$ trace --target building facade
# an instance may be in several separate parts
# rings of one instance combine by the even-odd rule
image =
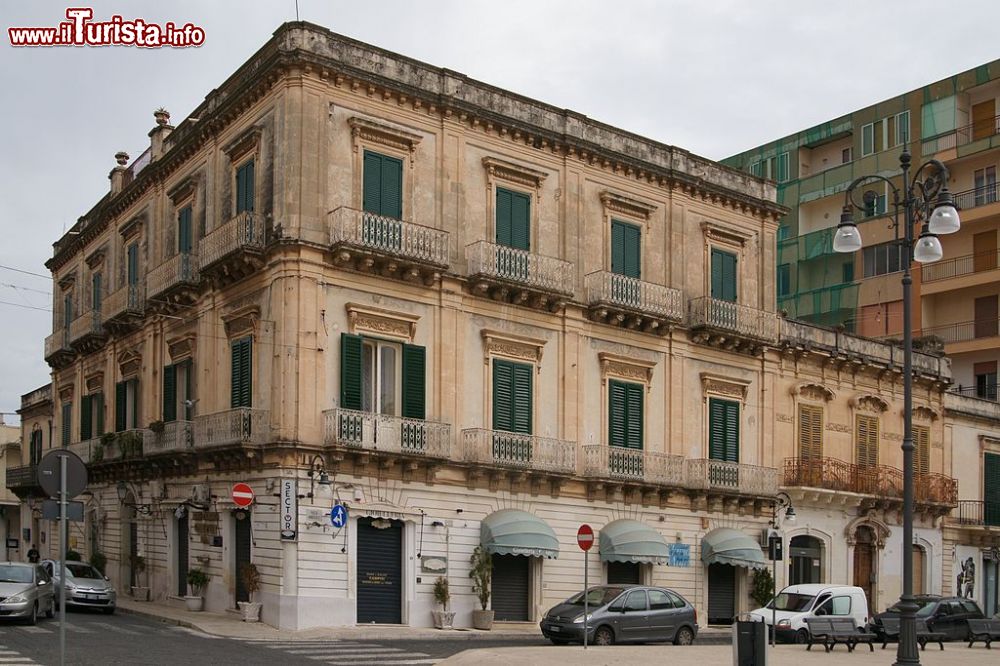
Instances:
[[[208,572],[207,608],[229,608],[249,597],[237,571],[249,561],[261,569],[263,620],[285,628],[376,623],[430,624],[435,579],[448,576],[459,626],[468,624],[475,601],[467,571],[474,547],[483,545],[494,563],[492,606],[498,621],[532,621],[582,586],[583,556],[573,537],[582,522],[600,532],[590,580],[666,584],[695,603],[702,623],[728,623],[749,607],[750,572],[769,564],[758,545],[770,526],[775,495],[784,486],[802,517],[793,530],[781,525],[793,565],[778,576],[848,583],[863,579],[873,604],[882,607],[899,594],[900,470],[901,353],[898,347],[779,317],[774,310],[777,221],[783,214],[773,183],[515,94],[301,23],[282,25],[269,42],[176,127],[159,111],[148,151],[132,162],[120,152],[108,192],[57,245],[48,263],[56,286],[53,331],[45,346],[52,373],[53,446],[66,446],[86,460],[91,477],[80,548],[107,556],[108,572],[121,589],[149,587],[156,600],[180,599],[190,568]],[[918,498],[928,591],[941,589],[946,550],[938,520],[958,504],[941,402],[952,375],[947,357],[916,354],[921,493]],[[18,471],[13,489],[27,499],[38,493],[29,473]],[[249,483],[256,497],[246,509],[233,502],[232,486]],[[347,507],[347,523],[335,526],[333,505]]]

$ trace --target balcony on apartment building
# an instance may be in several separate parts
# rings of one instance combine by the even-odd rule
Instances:
[[[477,294],[501,301],[549,311],[558,311],[573,294],[573,264],[556,258],[544,256],[520,249],[485,241],[479,241],[466,247],[466,257],[471,290]]]
[[[778,470],[774,468],[709,459],[686,459],[685,464],[685,487],[691,490],[701,491],[709,495],[733,495],[758,498],[765,497],[772,498],[778,492],[779,478]]]
[[[21,499],[31,496],[36,496],[44,494],[37,480],[37,465],[31,464],[6,468],[6,487]]]
[[[350,267],[356,270],[402,280],[432,284],[449,265],[449,232],[347,207],[339,207],[329,213],[330,244],[335,264]]]
[[[775,313],[729,301],[708,297],[700,297],[689,300],[689,324],[695,341],[725,348],[757,354],[765,345],[774,343],[778,340],[779,318]]]
[[[586,297],[589,308],[588,315],[591,320],[615,326],[651,333],[667,334],[671,325],[682,322],[684,317],[682,291],[635,278],[601,270],[585,276]]]
[[[194,422],[185,420],[176,420],[153,425],[143,433],[143,451],[145,456],[172,455],[190,453],[194,446]]]
[[[99,310],[91,310],[74,319],[70,326],[69,333],[70,343],[73,348],[84,353],[95,350],[101,346],[106,339],[105,330],[103,326],[102,315]]]
[[[833,458],[789,458],[785,460],[782,487],[809,489],[817,499],[824,497],[830,501],[843,501],[843,496],[836,493],[853,493],[858,495],[858,505],[871,505],[878,502],[901,506],[903,499],[903,470],[885,465],[860,465]],[[957,481],[945,475],[936,473],[916,473],[914,479],[916,509],[944,516],[957,504]]]
[[[983,400],[994,402],[998,402],[998,383],[995,381],[977,381],[973,384],[967,386],[960,383],[949,387],[948,393]]]
[[[263,252],[265,244],[265,233],[262,215],[249,211],[244,211],[210,232],[200,240],[198,252],[201,276],[210,278],[219,287],[235,282],[258,270],[263,264]]]
[[[462,459],[467,462],[502,469],[529,472],[569,475],[575,474],[577,470],[576,451],[577,447],[575,442],[534,435],[478,428],[462,430]]]
[[[199,256],[189,252],[179,252],[163,262],[148,274],[146,295],[147,305],[151,311],[164,312],[178,305],[190,305],[196,297],[200,281]]]
[[[939,159],[962,158],[986,150],[1000,146],[1000,116],[993,116],[978,119],[967,125],[922,140],[922,154],[926,156],[937,155]],[[947,151],[951,154],[940,155]]]
[[[268,442],[271,436],[270,421],[270,414],[268,410],[241,407],[195,417],[193,423],[193,449],[197,452],[248,449],[255,449]]]
[[[981,318],[973,320],[923,328],[921,333],[925,336],[935,336],[941,339],[948,346],[947,353],[953,354],[995,347],[996,343],[994,339],[1000,335],[1000,317],[992,316],[988,318]]]
[[[976,528],[1000,528],[1000,502],[995,502],[980,500],[959,500],[956,510],[951,513],[950,522],[958,526]]]
[[[44,359],[51,366],[55,368],[65,367],[74,357],[74,353],[70,341],[70,333],[69,328],[60,326],[51,334],[45,338],[44,345]]]
[[[395,457],[449,459],[451,452],[451,424],[362,411],[337,408],[324,411],[324,444],[358,454],[363,457],[372,454],[384,454],[388,458]]]
[[[113,331],[126,330],[135,326],[140,322],[145,312],[145,283],[140,280],[133,284],[127,284],[110,293],[102,305],[103,321],[104,326]]]
[[[682,456],[672,455],[624,447],[599,445],[585,445],[581,447],[583,462],[583,474],[590,482],[588,486],[591,492],[599,490],[604,486],[624,485],[657,486],[667,489],[683,487],[685,478],[685,462]]]

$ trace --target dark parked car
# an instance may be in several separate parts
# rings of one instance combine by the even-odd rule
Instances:
[[[606,585],[591,588],[586,591],[589,615],[587,641],[597,645],[632,642],[660,642],[671,641],[676,644],[689,645],[694,641],[698,630],[696,609],[679,594],[669,589],[631,585]],[[557,645],[583,641],[584,615],[584,592],[580,592],[564,602],[550,609],[540,623],[542,634]]]
[[[983,618],[984,614],[973,600],[956,597],[943,597],[936,595],[919,595],[914,598],[920,607],[917,611],[917,617],[926,620],[928,627],[931,631],[943,633],[947,640],[965,640],[968,632],[967,620]],[[897,605],[893,605],[884,612],[875,616],[872,623],[872,630],[882,638],[882,617],[899,617],[899,610]]]

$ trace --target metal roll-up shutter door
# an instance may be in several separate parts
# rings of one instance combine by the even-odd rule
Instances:
[[[621,562],[613,561],[608,563],[607,576],[607,584],[641,584],[641,565],[636,562]]]
[[[401,624],[402,549],[403,522],[377,519],[379,527],[374,527],[372,518],[360,518],[357,525],[357,623]],[[389,526],[381,527],[388,522]]]
[[[529,621],[528,601],[529,597],[529,573],[530,559],[524,556],[504,555],[493,555],[493,573],[491,590],[492,608],[495,613],[495,620],[502,621],[518,621],[525,622]]]
[[[728,625],[732,623],[735,612],[736,569],[732,565],[716,564],[708,565],[708,623]]]
[[[236,602],[246,602],[250,600],[250,595],[246,588],[241,571],[244,565],[251,563],[251,515],[249,511],[238,510],[234,512],[235,528],[235,566],[234,570],[236,585]]]
[[[189,594],[187,581],[189,554],[189,524],[188,513],[185,511],[183,516],[177,519],[177,587],[179,596],[184,596]]]

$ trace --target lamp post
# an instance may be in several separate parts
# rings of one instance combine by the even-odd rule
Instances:
[[[900,610],[900,629],[896,665],[916,665],[920,663],[915,628],[915,614],[919,607],[914,601],[912,556],[914,493],[914,451],[912,427],[912,327],[911,265],[913,261],[928,263],[940,260],[944,252],[936,235],[954,233],[960,229],[959,216],[947,187],[949,172],[942,162],[932,159],[918,167],[910,180],[911,156],[905,144],[899,159],[902,173],[902,190],[886,177],[879,175],[862,176],[854,180],[847,189],[840,223],[833,240],[833,249],[838,252],[854,253],[862,248],[861,235],[853,219],[853,209],[871,212],[878,196],[871,190],[863,192],[861,203],[856,200],[856,193],[864,183],[883,183],[892,190],[893,218],[891,227],[894,231],[896,246],[900,249],[903,268],[902,285],[903,296],[904,398],[904,432],[902,445],[904,482],[902,550],[903,562],[903,589],[898,606]],[[914,225],[922,223],[920,235],[914,243]],[[900,209],[905,216],[901,226],[899,217]]]
[[[789,495],[784,492],[778,492],[772,505],[772,518],[769,524],[776,532],[778,528],[778,512],[784,510],[786,520],[793,523],[797,517]],[[772,598],[771,602],[772,610],[771,641],[771,646],[774,647],[776,638],[777,582],[777,564],[778,558],[773,546],[770,546],[771,538],[769,538],[769,546],[772,563]],[[782,539],[779,534],[775,538]]]
[[[322,454],[315,454],[310,461],[307,473],[310,479],[310,490],[308,496],[310,498],[314,498],[316,484],[328,489],[331,485],[331,481],[325,467],[325,462]],[[319,478],[316,478],[317,473]]]

